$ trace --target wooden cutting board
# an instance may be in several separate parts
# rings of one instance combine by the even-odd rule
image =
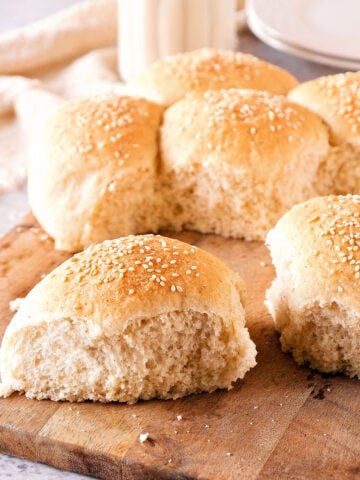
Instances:
[[[0,399],[0,448],[3,452],[104,479],[203,479],[220,480],[242,479],[360,479],[360,382],[340,376],[323,376],[295,364],[292,357],[281,352],[272,321],[263,305],[265,289],[269,286],[274,274],[266,248],[260,243],[250,243],[191,232],[169,235],[196,245],[217,255],[244,278],[248,285],[247,319],[251,335],[258,348],[258,365],[236,384],[233,390],[197,395],[174,401],[147,401],[133,405],[86,403],[73,404],[30,400],[16,394],[7,399]],[[25,295],[41,278],[70,255],[54,250],[52,241],[45,235],[32,216],[28,216],[0,241],[0,338],[12,316],[8,301]],[[149,432],[149,439],[141,444],[138,437],[141,432]]]

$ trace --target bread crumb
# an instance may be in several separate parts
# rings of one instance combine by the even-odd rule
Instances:
[[[146,433],[142,433],[139,435],[139,439],[140,443],[144,443],[149,437],[149,433],[147,431]]]
[[[15,312],[17,312],[19,309],[24,299],[25,298],[19,297],[9,302],[9,307],[10,311]]]

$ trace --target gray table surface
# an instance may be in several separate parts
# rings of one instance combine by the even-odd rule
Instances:
[[[238,49],[245,52],[250,53],[284,68],[294,74],[299,80],[303,81],[323,75],[338,73],[340,70],[306,61],[278,51],[266,45],[255,37],[248,31],[243,31],[238,38]],[[82,0],[54,0],[47,2],[43,0],[14,0],[10,2],[0,2],[0,33],[10,29],[22,26],[68,6],[79,2]],[[84,476],[58,470],[44,465],[5,455],[0,454],[0,479],[20,479],[35,480],[39,479],[54,480],[78,480],[90,478]],[[23,189],[0,196],[0,234],[4,233],[29,210],[25,187]]]

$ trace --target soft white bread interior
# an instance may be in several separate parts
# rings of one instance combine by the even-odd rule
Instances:
[[[95,245],[68,260],[41,281],[28,295],[6,330],[1,349],[1,395],[8,395],[15,391],[25,392],[29,398],[77,401],[86,400],[132,402],[142,399],[158,398],[173,399],[192,393],[232,387],[233,382],[240,378],[255,364],[256,349],[245,326],[244,309],[244,284],[240,277],[219,260],[207,252],[177,240],[151,235],[125,237]]]
[[[291,206],[319,194],[325,179],[318,176],[318,166],[328,154],[328,132],[319,117],[308,110],[289,101],[285,97],[254,90],[229,89],[209,91],[180,100],[165,111],[161,132],[161,170],[167,217],[162,221],[167,227],[186,228],[252,240],[264,239],[267,232]]]
[[[348,73],[326,76],[301,84],[290,92],[288,96],[291,100],[308,108],[320,116],[328,126],[330,131],[330,142],[332,146],[329,152],[329,157],[322,167],[322,174],[332,179],[331,193],[343,194],[350,193],[360,193],[360,72],[348,72]]]
[[[360,263],[360,196],[355,195],[318,197],[296,206],[283,216],[274,229],[268,233],[267,242],[276,271],[276,278],[267,293],[266,303],[275,321],[276,328],[280,333],[280,338],[283,350],[292,352],[295,359],[299,364],[308,363],[312,367],[323,372],[343,372],[348,375],[360,377],[360,297],[359,293]]]
[[[297,80],[287,71],[248,54],[207,48],[179,54],[154,63],[138,77],[129,84],[130,89],[135,93],[167,106],[182,98],[188,93],[201,92],[211,89],[238,88],[248,88],[267,91],[277,94],[285,94],[297,85]]]
[[[56,248],[73,251],[77,251],[92,243],[132,233],[141,233],[151,230],[156,231],[155,181],[158,159],[157,135],[162,113],[161,106],[146,100],[127,97],[112,96],[66,101],[44,126],[33,135],[28,162],[28,190],[31,207],[38,220],[55,240]]]

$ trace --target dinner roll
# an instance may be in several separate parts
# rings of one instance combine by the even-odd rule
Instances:
[[[29,398],[77,401],[89,400],[130,402],[153,398],[174,399],[191,393],[232,387],[232,383],[243,376],[255,363],[256,349],[245,326],[243,303],[244,299],[244,284],[240,277],[219,260],[210,254],[180,241],[159,236],[145,235],[125,237],[95,245],[69,259],[41,281],[27,296],[6,330],[1,349],[1,395],[6,396],[15,391],[24,392]]]
[[[289,93],[289,99],[308,108],[320,116],[326,123],[330,130],[330,139],[332,146],[328,160],[323,166],[324,175],[328,177],[330,173],[333,180],[332,193],[360,193],[360,72],[347,73],[323,77],[301,84]]]
[[[65,102],[46,125],[36,133],[31,146],[28,164],[29,197],[32,210],[46,231],[55,239],[56,248],[73,251],[77,251],[92,243],[132,233],[141,233],[156,228],[154,187],[157,165],[157,134],[162,112],[162,107],[143,99],[113,96],[105,98],[82,99]]]
[[[318,178],[317,172],[319,164],[328,154],[328,133],[320,118],[308,110],[289,101],[285,97],[253,90],[230,89],[209,91],[183,99],[168,108],[165,113],[160,137],[163,185],[166,210],[162,223],[169,227],[194,229],[204,233],[213,233],[251,240],[264,239],[267,232],[292,205],[316,195],[323,180]]]
[[[170,105],[190,92],[203,92],[210,89],[235,88],[249,88],[268,91],[277,94],[285,94],[297,85],[297,80],[288,72],[276,66],[248,54],[207,48],[170,56],[163,60],[154,63],[138,77],[128,84],[135,94],[136,93],[164,105]]]
[[[269,232],[267,241],[276,271],[276,278],[267,293],[267,305],[275,321],[276,328],[280,333],[280,338],[283,350],[291,352],[299,364],[308,363],[311,367],[323,372],[343,372],[351,376],[360,376],[360,296],[359,292],[360,264],[360,196],[356,195],[318,197],[296,206],[283,216],[274,229]]]

